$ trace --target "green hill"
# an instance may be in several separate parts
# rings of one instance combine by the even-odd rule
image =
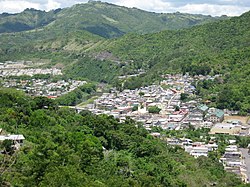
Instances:
[[[60,9],[53,11],[48,12],[32,9],[27,9],[22,12],[18,14],[10,14],[6,13],[0,14],[0,33],[6,33],[17,32],[35,29],[46,25],[50,23],[55,20],[56,16],[56,15],[60,10]]]
[[[31,9],[27,9],[23,12],[19,14],[4,14],[0,15],[0,33],[16,32],[30,30],[40,28],[45,26],[49,28],[52,27],[56,29],[61,29],[73,31],[74,30],[85,30],[97,35],[107,38],[117,37],[129,32],[144,33],[150,33],[157,32],[168,29],[175,29],[191,27],[195,25],[201,24],[218,20],[219,19],[226,19],[226,17],[215,17],[200,15],[185,14],[179,13],[163,14],[148,12],[134,8],[127,8],[107,3],[97,2],[96,1],[83,4],[73,5],[72,7],[48,12]]]
[[[202,88],[200,94],[207,99],[215,100],[219,108],[229,108],[237,110],[241,109],[246,112],[250,112],[250,102],[249,98],[250,92],[250,40],[250,11],[241,16],[218,22],[181,30],[177,31],[164,31],[159,33],[142,35],[130,34],[114,40],[107,46],[99,46],[98,50],[111,52],[115,56],[121,58],[119,60],[133,62],[125,67],[127,73],[130,69],[145,69],[147,73],[126,83],[129,88],[131,88],[159,80],[160,75],[165,73],[178,72],[183,73],[188,72],[194,75],[199,74],[209,75],[221,74],[223,79],[217,82],[213,82],[208,90]],[[210,90],[214,95],[211,99]],[[222,94],[226,92],[228,94]]]
[[[64,72],[69,76],[74,78],[83,77],[96,81],[112,83],[116,85],[124,85],[125,88],[133,88],[159,81],[163,73],[183,73],[188,72],[192,74],[211,74],[209,75],[221,74],[221,78],[211,83],[200,83],[197,88],[199,95],[205,99],[212,101],[212,105],[221,108],[227,108],[235,110],[241,110],[243,115],[250,111],[250,81],[249,73],[250,45],[250,11],[241,16],[206,24],[196,26],[186,29],[162,31],[158,33],[142,34],[130,33],[115,39],[105,39],[100,36],[79,28],[78,22],[74,22],[77,16],[68,16],[72,21],[68,20],[64,22],[59,19],[42,28],[34,30],[17,33],[4,33],[0,35],[0,61],[21,59],[28,60],[35,58],[50,59],[53,65],[59,63],[64,65]],[[76,13],[78,8],[89,6],[92,13],[96,7],[117,6],[95,2],[82,5],[76,5],[71,8],[62,10],[58,13],[62,18],[66,15],[70,15],[70,9],[75,9],[72,14]],[[120,75],[135,74],[142,69],[147,72],[143,75],[132,78],[124,82],[119,82],[116,77]],[[121,9],[131,10],[135,10],[121,7]],[[69,25],[61,25],[61,23],[67,24]]]

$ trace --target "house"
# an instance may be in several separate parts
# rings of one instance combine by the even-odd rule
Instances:
[[[205,146],[208,148],[208,151],[214,151],[218,149],[218,145],[215,143],[209,143]]]
[[[209,121],[215,123],[219,123],[217,122],[221,123],[224,119],[224,112],[221,110],[214,108],[210,108],[208,111],[208,112],[205,117],[206,121]]]
[[[201,124],[203,121],[203,112],[201,110],[195,109],[190,112],[185,120],[186,121],[192,124],[193,125],[197,124]]]
[[[207,128],[211,129],[213,125],[213,123],[211,122],[206,121],[202,122],[200,127]]]
[[[200,105],[196,108],[199,110],[203,113],[206,113],[208,111],[209,107],[205,105]]]
[[[201,156],[203,156],[207,157],[208,155],[208,151],[209,151],[207,147],[205,145],[201,145],[203,146],[193,147],[192,148],[190,151],[190,155],[195,156],[193,157],[197,158]]]
[[[161,134],[157,132],[152,132],[150,135],[157,138],[160,138]]]
[[[167,144],[170,145],[177,146],[181,146],[182,144],[180,140],[176,138],[167,138]]]
[[[225,152],[223,156],[220,159],[225,169],[226,170],[234,173],[240,176],[242,176],[241,177],[243,181],[247,181],[248,178],[246,174],[246,168],[244,162],[242,158],[242,153],[239,151],[237,146],[235,145],[230,145],[225,148]]]
[[[25,139],[23,135],[0,135],[0,142],[3,142],[5,140],[11,140],[13,144],[12,147],[16,150],[18,150],[20,147],[21,146],[23,145],[23,142]]]

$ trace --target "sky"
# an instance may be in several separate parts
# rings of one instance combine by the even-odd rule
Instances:
[[[231,16],[238,16],[245,12],[250,10],[250,0],[102,0],[103,2],[107,2],[112,3],[118,5],[129,7],[134,7],[148,11],[166,13],[176,12],[178,11],[184,13],[200,14],[216,16],[226,15]],[[20,12],[27,8],[33,8],[41,10],[45,10],[48,11],[53,9],[69,7],[75,4],[84,3],[88,0],[0,0],[0,13],[6,12],[11,13],[15,13]]]

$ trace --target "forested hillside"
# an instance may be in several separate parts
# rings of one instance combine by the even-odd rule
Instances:
[[[23,31],[30,30],[44,26],[45,26],[55,20],[56,15],[60,10],[60,9],[47,12],[33,9],[27,9],[22,12],[18,14],[10,14],[6,13],[0,14],[0,33],[4,33],[17,32]]]
[[[211,22],[222,19],[227,19],[227,16],[219,17],[215,17],[199,15],[176,13],[162,14],[149,12],[133,8],[127,8],[107,3],[103,3],[98,1],[88,2],[89,3],[75,5],[69,8],[53,10],[48,12],[31,9],[27,9],[21,13],[17,14],[0,14],[0,33],[4,33],[26,31],[36,29],[60,29],[73,31],[76,30],[84,30],[103,37],[108,38],[117,37],[129,32],[142,33],[150,33],[157,32],[168,29],[175,30],[175,29],[186,28],[205,23]]]
[[[1,163],[0,170],[0,182],[1,186],[98,186],[190,186],[194,187],[207,186],[215,186],[222,187],[242,185],[240,180],[235,175],[225,172],[221,163],[214,157],[209,158],[203,157],[195,159],[186,153],[182,149],[168,146],[165,142],[153,137],[140,125],[129,119],[122,123],[110,116],[109,117],[104,115],[96,116],[84,110],[79,114],[66,108],[58,108],[57,104],[52,100],[41,97],[31,98],[18,91],[6,89],[0,89],[0,126],[6,133],[17,134],[23,134],[26,139],[23,145],[19,151],[14,151],[7,142],[1,144],[1,149],[6,150],[0,156]]]

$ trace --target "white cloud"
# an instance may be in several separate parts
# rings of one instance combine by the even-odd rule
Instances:
[[[184,6],[178,8],[178,11],[182,12],[200,14],[204,14],[216,16],[224,15],[233,16],[238,16],[247,11],[250,10],[250,7],[244,7],[229,5],[223,5],[205,4],[188,4]]]
[[[54,9],[60,8],[61,6],[62,5],[58,2],[53,0],[48,0],[47,5],[46,3],[46,7],[45,5],[47,11]]]
[[[162,0],[149,0],[145,1],[139,0],[121,0],[114,2],[115,4],[128,7],[134,7],[139,8],[145,10],[159,12],[163,12],[163,11],[171,9],[172,5],[170,2],[165,2]]]
[[[18,0],[2,0],[4,1],[0,1],[0,12],[2,12],[15,13],[20,12],[27,8],[31,8],[40,9],[41,7],[39,3],[33,3],[28,1]]]
[[[148,1],[140,0],[119,0],[112,2],[116,4],[129,7],[135,7],[146,10],[150,11],[159,12],[177,12],[177,11],[186,13],[199,14],[203,14],[217,16],[225,15],[232,16],[236,16],[240,15],[245,12],[250,10],[250,4],[249,2],[249,6],[240,6],[240,4],[245,0],[237,0],[238,4],[236,5],[232,5],[231,2],[235,2],[235,0],[220,0],[220,2],[224,2],[224,4],[220,4],[212,3],[214,4],[204,3],[186,3],[186,4],[182,1],[183,5],[177,4],[179,3],[168,0],[169,1],[163,0],[146,0]],[[191,2],[193,1],[189,1],[187,2]]]
[[[250,0],[177,0],[179,1],[173,0],[101,0],[119,5],[129,7],[134,7],[145,10],[149,11],[158,12],[162,12],[166,13],[169,12],[184,12],[189,13],[204,14],[216,16],[222,15],[237,16],[245,12],[250,10]],[[27,8],[31,8],[40,9],[48,11],[52,9],[62,8],[71,6],[78,3],[86,3],[88,0],[0,0],[0,12],[11,12],[9,13],[20,12]]]

